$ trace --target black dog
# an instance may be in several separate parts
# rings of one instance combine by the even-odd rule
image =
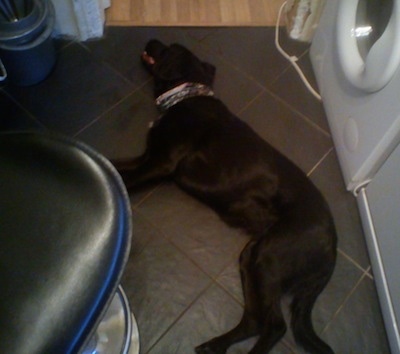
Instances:
[[[284,295],[291,295],[291,326],[296,341],[309,352],[317,354],[333,353],[332,349],[316,335],[312,325],[311,314],[315,301],[328,282],[334,269],[336,254],[336,233],[329,209],[321,194],[301,170],[257,135],[249,126],[232,114],[222,102],[212,96],[211,86],[215,71],[212,65],[202,62],[184,47],[175,44],[168,47],[155,39],[148,43],[141,59],[154,78],[156,103],[165,113],[149,131],[146,152],[140,157],[117,166],[129,190],[144,183],[170,178],[181,188],[210,206],[230,225],[244,229],[252,238],[242,252],[240,258],[240,270],[245,302],[244,314],[239,324],[232,330],[197,347],[196,353],[225,353],[229,346],[248,337],[260,335],[251,353],[267,353],[285,333],[286,327],[281,308],[281,300]]]

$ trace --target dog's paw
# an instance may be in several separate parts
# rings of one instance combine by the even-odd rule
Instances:
[[[225,354],[227,350],[223,349],[217,348],[216,349],[215,342],[213,346],[213,341],[209,341],[200,345],[195,348],[195,352],[198,354]]]
[[[216,354],[216,352],[212,350],[212,349],[207,346],[203,345],[201,345],[195,348],[195,350],[196,354]]]

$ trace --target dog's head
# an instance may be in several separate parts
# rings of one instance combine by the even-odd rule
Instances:
[[[174,44],[167,46],[157,40],[150,40],[146,46],[141,58],[147,70],[153,75],[155,84],[154,88],[155,98],[169,90],[185,82],[200,83],[208,86],[212,86],[213,81],[215,74],[215,66],[200,60],[186,48],[178,44]]]

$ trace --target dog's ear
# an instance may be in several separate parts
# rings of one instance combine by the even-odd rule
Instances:
[[[208,82],[205,82],[206,85],[211,86],[214,80],[216,72],[216,67],[213,65],[206,62],[202,62],[202,64],[205,74],[205,76]]]

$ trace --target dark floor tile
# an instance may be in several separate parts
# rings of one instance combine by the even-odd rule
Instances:
[[[127,82],[108,67],[96,61],[93,56],[78,44],[71,44],[59,53],[58,61],[52,74],[44,81],[37,85],[29,87],[18,87],[9,85],[4,89],[39,121],[49,129],[68,134],[74,134],[127,95],[133,90],[133,86]]]
[[[247,354],[249,353],[249,349],[253,348],[257,341],[258,337],[253,337],[253,338],[246,340],[236,344],[231,347],[227,354]],[[287,346],[286,342],[284,340],[280,340],[269,352],[269,354],[293,354],[295,353],[291,348]]]
[[[242,309],[240,305],[233,300],[229,295],[220,288],[216,286],[212,286],[196,301],[182,317],[162,339],[149,353],[189,353],[194,352],[194,347],[231,328],[239,321],[242,313]]]
[[[339,254],[335,271],[330,281],[327,286],[319,297],[313,311],[313,321],[314,327],[317,333],[321,333],[334,316],[337,310],[344,302],[349,294],[356,285],[362,275],[362,271],[358,269],[344,257]],[[227,267],[217,278],[217,282],[236,299],[242,304],[244,303],[240,279],[238,262],[236,261]],[[284,338],[285,342],[298,353],[305,353],[297,346],[295,342],[289,326],[290,321],[289,306],[290,302],[287,298],[282,305],[285,314],[285,318],[288,326],[288,330]]]
[[[221,221],[219,217],[210,209],[180,190],[175,186],[171,184],[166,184],[157,189],[152,195],[139,205],[138,210],[156,225],[166,236],[171,241],[209,275],[214,276],[218,275],[232,260],[237,258],[241,250],[249,238],[239,231],[231,228]]]
[[[90,126],[77,134],[77,138],[89,144],[110,159],[125,159],[138,156],[144,152],[147,134],[150,122],[157,119],[159,114],[152,100],[140,91],[136,91],[127,97],[116,106],[104,114]]]
[[[247,107],[244,111],[240,113],[240,117],[245,121],[264,139],[294,162],[307,173],[311,170],[332,147],[332,141],[328,136],[307,122],[303,117],[275,98],[266,91]]]
[[[150,27],[108,27],[105,33],[105,37],[99,40],[86,42],[85,44],[96,57],[107,62],[128,79],[138,86],[143,84],[151,77],[143,68],[140,58],[147,42],[151,39],[158,39],[168,44],[176,42],[189,47],[192,46],[195,39],[188,36],[182,29],[173,27],[164,28]]]
[[[35,130],[44,130],[45,128],[38,122],[27,112],[24,110],[4,93],[4,91],[0,90],[0,105],[1,109],[0,126],[0,131],[12,131]]]
[[[74,42],[74,41],[69,39],[63,38],[55,38],[54,41],[54,45],[57,52],[58,52],[65,48],[69,45],[73,44]]]
[[[237,257],[220,273],[216,280],[220,286],[224,288],[227,292],[241,304],[244,305],[244,300],[242,286],[240,277],[239,266],[239,257]]]
[[[299,112],[308,118],[322,129],[329,133],[329,128],[322,103],[310,93],[294,68],[290,67],[270,86],[270,90]],[[318,92],[318,90],[308,53],[305,53],[297,63],[313,88]]]
[[[213,35],[217,30],[217,28],[209,27],[185,27],[187,28],[182,28],[182,29],[186,34],[195,39],[198,41],[201,41],[208,37]]]
[[[334,273],[328,284],[318,298],[312,313],[313,326],[317,334],[320,335],[335,315],[338,310],[343,304],[347,298],[349,293],[354,289],[363,274],[361,270],[358,269],[344,257],[339,254]],[[291,348],[295,348],[296,353],[301,354],[306,354],[307,352],[297,345],[294,339],[291,329],[289,328],[284,338],[285,340]],[[283,306],[286,322],[290,324],[290,313],[289,309],[290,299],[285,299]],[[327,342],[328,345],[332,346],[336,342]]]
[[[248,74],[259,83],[265,87],[271,85],[275,80],[289,65],[289,64],[273,46],[275,33],[273,27],[252,27],[248,28],[220,28],[211,36],[205,38],[202,42],[211,50],[225,58],[242,71]],[[288,39],[284,32],[282,34],[282,44],[291,53],[300,55],[307,50],[308,45]]]
[[[190,353],[194,352],[193,348],[202,343],[233,328],[239,322],[243,310],[241,306],[236,302],[223,290],[217,286],[213,285],[199,298],[160,341],[149,353],[153,354],[176,353]],[[248,353],[255,343],[255,339],[233,346],[227,351],[227,354],[240,354]],[[274,354],[288,354],[292,352],[283,344],[280,343],[269,353]]]
[[[390,353],[378,302],[377,296],[373,281],[369,277],[365,277],[348,300],[332,322],[323,334],[323,337],[329,342],[336,353],[390,354]]]
[[[344,185],[343,180],[335,153],[333,150],[310,176],[312,180],[322,192],[327,200],[332,212],[334,219],[338,236],[338,247],[360,265],[363,269],[367,269],[370,264],[367,249],[355,198],[351,193],[346,190]]]
[[[154,193],[157,192],[155,191],[163,185],[161,184],[151,184],[140,187],[134,190],[134,192],[130,192],[130,197],[131,207],[134,209],[138,207],[148,198]]]
[[[151,240],[138,255],[133,252],[125,270],[122,284],[127,295],[138,324],[140,334],[141,352],[145,354],[181,315],[185,310],[206,287],[211,280],[202,272],[185,256],[174,246],[148,224],[138,230],[144,233],[140,236],[143,240],[150,235]]]
[[[237,114],[243,108],[262,91],[262,87],[255,81],[248,78],[246,74],[238,70],[225,60],[203,46],[200,48],[196,48],[195,54],[202,60],[208,62],[216,67],[216,74],[213,87],[216,97],[220,99],[229,107],[231,111]]]
[[[128,263],[130,264],[135,262],[136,259],[139,255],[152,240],[160,236],[152,226],[146,219],[145,217],[135,210],[132,210],[132,230],[131,249]],[[130,273],[127,269],[124,276],[127,280],[130,276]],[[127,281],[128,289],[130,288],[129,280]]]
[[[319,297],[316,303],[313,314],[313,318],[316,329],[320,334],[334,316],[338,308],[342,306],[348,295],[354,288],[362,275],[362,271],[354,266],[348,259],[339,253],[337,256],[337,261],[333,275],[328,284]]]

